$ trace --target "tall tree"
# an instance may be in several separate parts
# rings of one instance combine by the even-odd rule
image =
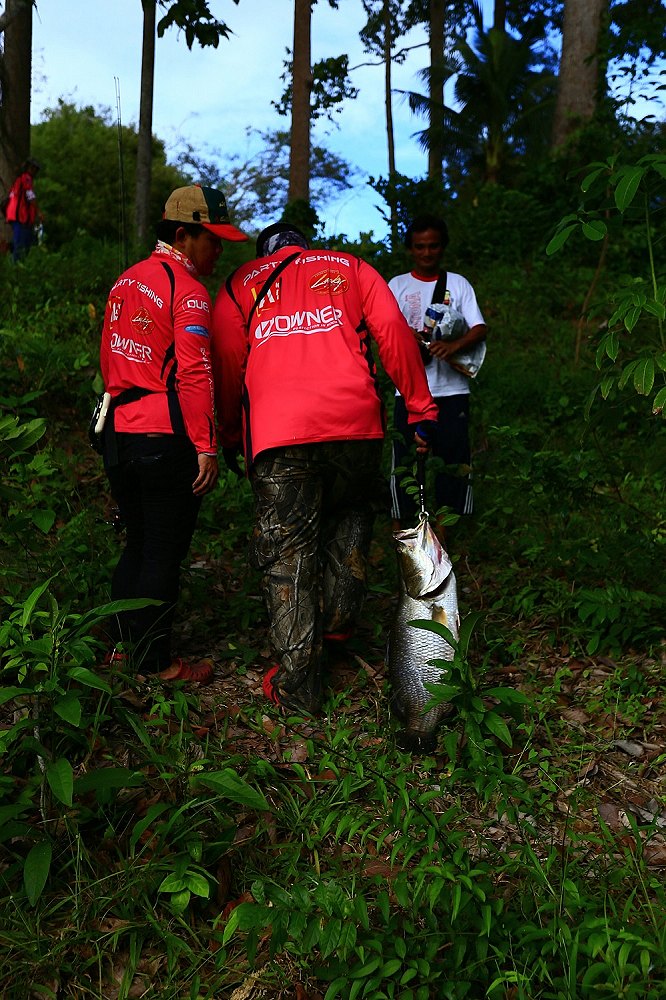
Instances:
[[[381,57],[385,71],[385,85],[384,98],[386,112],[389,178],[371,182],[386,200],[389,207],[389,224],[392,240],[396,238],[400,212],[404,209],[402,196],[406,179],[399,174],[395,161],[392,108],[392,64],[401,64],[412,49],[427,45],[430,53],[429,66],[420,74],[427,86],[427,95],[423,98],[419,109],[428,118],[427,139],[423,144],[428,151],[428,200],[438,190],[441,195],[443,180],[443,161],[448,137],[441,115],[445,82],[451,76],[450,51],[456,37],[462,37],[469,22],[468,0],[362,0],[368,20],[361,33],[365,51]],[[418,25],[427,26],[428,41],[407,46],[400,44],[407,32]]]
[[[553,80],[551,74],[542,68],[534,46],[535,37],[530,30],[520,39],[494,27],[484,31],[482,9],[474,2],[472,9],[476,28],[473,45],[464,38],[458,41],[450,58],[445,61],[445,74],[455,78],[454,96],[459,108],[443,105],[439,107],[440,127],[446,134],[446,157],[450,179],[455,180],[456,169],[461,179],[472,171],[489,183],[506,180],[511,161],[537,150],[543,151],[545,136],[544,125],[549,119],[549,105],[552,101]],[[433,120],[434,110],[428,97],[411,92],[409,96],[411,109]],[[426,129],[418,134],[419,141],[428,149],[433,131]]]
[[[334,112],[339,111],[343,100],[357,96],[357,90],[351,86],[348,76],[348,57],[344,55],[323,59],[312,65],[311,56],[311,27],[313,8],[317,0],[294,0],[294,24],[292,58],[285,62],[285,71],[282,78],[287,85],[279,101],[272,103],[280,115],[290,116],[290,164],[287,211],[291,220],[314,231],[317,224],[316,214],[310,203],[310,181],[312,169],[312,147],[311,132],[313,123],[324,116],[332,123]],[[328,0],[330,8],[337,8],[338,0]]]
[[[0,16],[0,32],[3,36],[0,57],[0,183],[5,192],[9,189],[21,164],[30,155],[30,121],[32,42],[32,0],[7,0],[4,11]]]
[[[359,34],[366,52],[379,57],[384,70],[384,104],[386,127],[388,170],[388,190],[390,190],[397,175],[393,121],[392,72],[394,63],[403,63],[408,53],[409,47],[396,47],[397,41],[413,26],[426,18],[427,14],[422,3],[405,3],[401,0],[362,0],[367,22]],[[395,200],[389,197],[389,225],[392,244],[396,245],[398,234],[398,215]]]
[[[147,237],[149,222],[149,199],[152,171],[152,130],[155,52],[156,18],[156,0],[141,0],[143,12],[142,53],[140,93],[140,109],[137,153],[135,210],[136,234],[139,242],[143,242]]]
[[[506,0],[494,0],[493,13],[493,27],[498,30],[504,31],[506,27],[506,22],[507,4]]]
[[[136,238],[142,241],[146,238],[148,227],[152,164],[152,127],[156,18],[157,5],[166,12],[157,25],[157,35],[161,38],[169,27],[175,26],[184,32],[187,46],[191,49],[196,40],[202,47],[210,45],[217,47],[221,37],[229,37],[230,30],[225,23],[217,20],[211,13],[208,0],[141,0],[143,13],[142,58],[138,156],[135,205]],[[236,5],[240,0],[232,0]]]
[[[427,132],[428,178],[434,184],[443,184],[443,163],[447,146],[446,129],[442,127],[441,108],[444,102],[444,92],[445,84],[451,75],[450,55],[457,40],[464,38],[467,30],[471,25],[471,17],[466,0],[430,0],[424,4],[422,0],[412,0],[409,9],[412,20],[423,20],[427,22],[430,63],[428,68],[419,74],[427,86],[427,95],[423,110],[428,120]]]
[[[565,0],[562,49],[558,79],[557,99],[552,134],[552,147],[556,150],[563,146],[571,134],[593,118],[604,90],[604,67],[600,61],[600,44],[603,25],[607,23],[610,0]]]
[[[294,0],[294,21],[292,63],[291,136],[291,148],[288,197],[289,202],[301,201],[309,203],[310,151],[310,104],[313,81],[311,62],[311,24],[313,0]]]
[[[429,94],[430,100],[429,127],[431,131],[431,141],[428,147],[428,177],[433,181],[441,184],[443,180],[444,141],[441,132],[435,129],[436,119],[435,107],[444,103],[444,58],[445,0],[431,0],[429,15],[429,43],[430,61]]]

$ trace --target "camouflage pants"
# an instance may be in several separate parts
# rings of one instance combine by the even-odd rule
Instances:
[[[383,486],[380,470],[382,441],[356,441],[307,444],[268,450],[257,457],[252,474],[256,520],[253,544],[253,562],[262,572],[272,642],[279,666],[275,681],[279,689],[296,696],[309,711],[317,711],[321,701],[321,661],[323,633],[345,631],[353,626],[361,610],[366,589],[367,560],[376,508],[383,503]]]

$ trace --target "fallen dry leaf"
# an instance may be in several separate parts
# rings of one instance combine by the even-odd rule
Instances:
[[[308,752],[306,744],[301,741],[297,741],[293,746],[284,753],[285,760],[294,763],[304,763],[308,758]]]
[[[587,783],[597,774],[599,769],[598,760],[595,759],[582,766],[578,774],[577,781],[578,784],[583,784]]]
[[[612,830],[616,831],[625,828],[627,822],[626,817],[626,813],[616,803],[605,801],[599,803],[597,808],[600,817],[607,826]]]
[[[560,713],[563,719],[573,725],[587,726],[590,721],[590,716],[580,708],[572,707],[563,708]]]
[[[259,975],[256,973],[249,976],[242,985],[235,989],[228,1000],[253,1000],[264,995],[264,991],[258,989]]]
[[[638,758],[642,757],[644,753],[644,749],[642,745],[628,740],[614,740],[612,746],[621,750],[633,758]]]
[[[221,920],[226,920],[235,908],[242,903],[247,902],[254,902],[254,898],[250,892],[244,892],[237,898],[228,902],[222,911],[221,916]]]
[[[662,838],[655,838],[644,846],[643,856],[646,863],[651,866],[666,866],[666,841]]]

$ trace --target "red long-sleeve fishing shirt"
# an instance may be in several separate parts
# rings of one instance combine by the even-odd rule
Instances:
[[[198,453],[216,453],[216,442],[210,340],[211,303],[207,290],[176,252],[159,246],[150,257],[132,266],[118,278],[110,292],[106,308],[100,355],[101,370],[106,390],[114,397],[124,390],[134,387],[150,390],[150,395],[118,407],[115,412],[115,431],[134,433],[173,433],[174,426],[169,404],[176,393],[186,430]]]
[[[263,285],[280,262],[295,252],[295,247],[285,247],[271,256],[242,265],[219,291],[213,310],[215,384],[220,440],[225,447],[238,447],[243,439],[247,462],[268,448],[314,442],[383,438],[384,414],[371,349],[371,337],[376,342],[383,367],[404,397],[411,420],[436,419],[438,410],[429,391],[417,344],[386,282],[371,265],[347,253],[325,250],[303,250],[284,269],[255,310],[248,330],[245,322]]]

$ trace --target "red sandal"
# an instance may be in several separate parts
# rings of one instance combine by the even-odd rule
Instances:
[[[187,681],[200,683],[201,685],[208,684],[213,679],[214,667],[212,660],[208,659],[192,662],[188,662],[180,658],[172,661],[171,665],[167,668],[159,673],[159,677],[165,681]]]
[[[278,665],[273,665],[265,674],[262,681],[262,690],[267,699],[274,705],[280,705],[280,701],[278,693],[273,684],[273,680],[279,669]]]

